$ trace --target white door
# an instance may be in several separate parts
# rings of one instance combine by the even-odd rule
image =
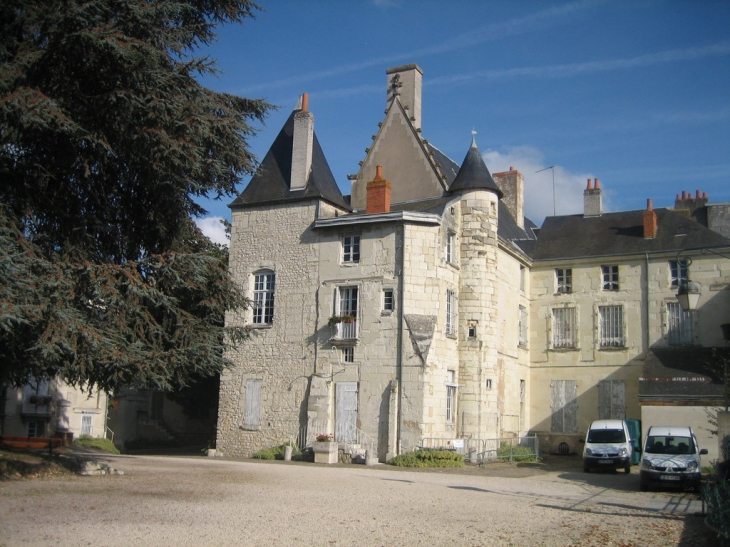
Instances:
[[[336,382],[335,433],[335,438],[336,442],[353,443],[357,442],[356,430],[357,418],[357,382]]]

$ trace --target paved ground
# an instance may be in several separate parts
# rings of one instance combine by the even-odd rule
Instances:
[[[124,475],[61,478],[0,483],[0,546],[197,546],[313,545],[318,546],[423,546],[458,545],[671,547],[710,546],[714,542],[700,515],[701,505],[697,494],[677,492],[640,492],[637,473],[583,473],[578,458],[557,458],[541,464],[499,464],[463,470],[404,470],[388,466],[318,465],[312,463],[240,461],[203,457],[104,456],[99,461],[123,471]]]

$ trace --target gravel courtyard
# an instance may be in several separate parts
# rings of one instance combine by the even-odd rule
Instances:
[[[404,470],[387,466],[324,465],[296,462],[235,461],[220,458],[104,455],[98,460],[125,472],[119,475],[7,481],[0,483],[0,547],[41,546],[65,547],[90,546],[313,546],[610,546],[627,547],[712,546],[712,535],[702,522],[700,500],[695,493],[665,492],[640,492],[636,466],[631,474],[586,474],[570,460],[541,464],[493,464],[484,469],[446,470]]]

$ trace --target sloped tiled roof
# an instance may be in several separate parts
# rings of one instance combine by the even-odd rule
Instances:
[[[663,400],[669,402],[676,402],[680,400],[706,399],[721,400],[724,396],[724,387],[722,381],[722,367],[719,358],[730,359],[730,349],[726,348],[654,348],[647,355],[639,385],[639,400]]]
[[[673,251],[702,247],[730,245],[730,240],[690,219],[671,210],[659,208],[654,210],[657,216],[657,233],[655,238],[649,239],[644,238],[643,225],[643,210],[639,210],[604,214],[600,216],[586,217],[579,215],[548,217],[541,228],[536,241],[518,242],[519,246],[534,260],[551,260],[631,254],[640,254],[650,252]]]
[[[455,178],[449,187],[449,192],[453,192],[461,190],[482,189],[493,191],[501,198],[504,195],[494,181],[477,147],[475,142],[473,142]]]
[[[350,209],[349,205],[343,197],[326,160],[315,133],[313,141],[312,163],[311,174],[304,190],[290,192],[294,119],[295,109],[290,116],[277,136],[252,179],[240,195],[230,204],[230,208],[235,208],[316,198],[321,198],[339,206]]]

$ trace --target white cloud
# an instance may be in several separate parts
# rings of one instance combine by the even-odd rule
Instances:
[[[195,222],[198,227],[209,239],[215,243],[227,246],[229,246],[230,243],[226,235],[222,217],[205,217],[207,218],[196,219]]]
[[[558,216],[583,213],[583,192],[587,184],[587,179],[594,178],[590,173],[575,173],[557,165],[550,169],[544,158],[544,153],[533,147],[521,146],[511,148],[504,151],[488,150],[482,154],[485,162],[491,173],[507,171],[512,167],[520,171],[525,179],[525,215],[540,226],[546,216],[553,216],[553,208]],[[603,211],[610,211],[610,193],[603,190]],[[553,174],[554,170],[554,189],[555,199],[553,202]]]

